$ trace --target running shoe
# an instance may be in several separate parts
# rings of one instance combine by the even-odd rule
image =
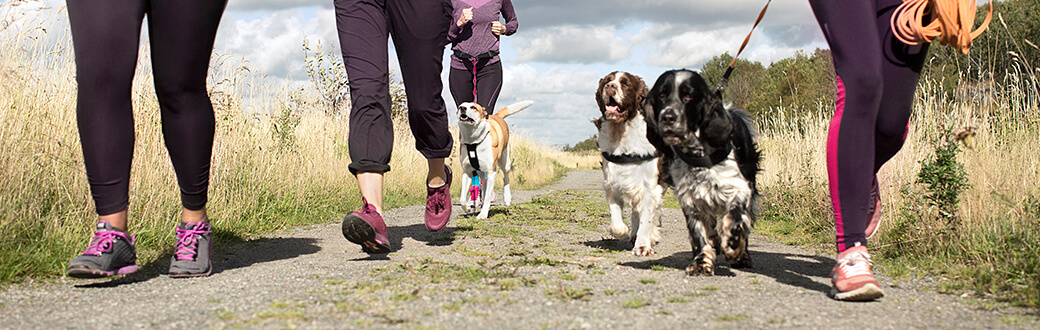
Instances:
[[[865,231],[866,238],[869,239],[876,233],[881,217],[881,202],[879,190],[879,185],[876,176],[873,182],[870,198],[871,198],[867,214],[868,221],[869,221]]]
[[[388,239],[385,222],[380,214],[376,211],[375,207],[370,204],[363,197],[363,205],[361,210],[347,214],[344,219],[342,225],[342,233],[347,240],[353,243],[361,245],[364,252],[371,254],[381,254],[391,252],[390,244]]]
[[[871,263],[870,256],[865,247],[857,245],[840,253],[836,264],[832,271],[832,287],[831,294],[834,299],[848,301],[867,301],[881,298],[884,294],[871,272],[870,267]]]
[[[139,269],[135,263],[137,257],[134,246],[135,237],[115,228],[108,221],[99,221],[93,238],[88,248],[79,256],[73,259],[68,265],[67,276],[77,278],[100,278],[133,273]]]
[[[445,165],[446,180],[444,185],[435,188],[431,187],[427,187],[428,192],[427,201],[425,212],[425,224],[429,230],[436,231],[443,229],[448,222],[451,214],[452,208],[450,193],[450,187],[452,179],[452,174],[449,167]]]
[[[194,223],[182,223],[175,228],[177,239],[175,246],[175,252],[172,258],[169,270],[170,277],[180,278],[181,277],[198,277],[210,275],[212,268],[211,255],[213,239],[210,225],[208,221]]]

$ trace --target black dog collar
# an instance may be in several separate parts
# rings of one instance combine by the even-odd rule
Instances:
[[[726,159],[733,149],[731,144],[727,144],[725,148],[719,149],[707,156],[695,157],[689,153],[681,151],[674,147],[672,147],[673,151],[679,158],[692,167],[701,167],[706,168],[711,167],[720,163]]]
[[[621,164],[628,164],[637,163],[653,159],[660,157],[656,152],[652,154],[646,155],[636,155],[628,154],[616,155],[610,154],[606,152],[601,152],[604,159],[612,163]]]

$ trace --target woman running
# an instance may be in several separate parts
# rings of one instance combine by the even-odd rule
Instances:
[[[905,44],[894,37],[890,23],[891,16],[902,0],[853,0],[845,1],[809,0],[830,47],[837,78],[836,110],[830,124],[827,143],[827,159],[830,191],[836,227],[837,263],[832,272],[832,296],[839,300],[873,300],[883,296],[883,292],[871,273],[867,241],[876,230],[880,215],[877,174],[882,165],[894,156],[904,144],[916,86],[927,52],[928,44],[913,46]]]
[[[493,113],[501,89],[503,76],[502,66],[499,55],[500,35],[511,36],[518,30],[518,23],[511,0],[484,0],[480,1],[466,0],[451,0],[454,10],[453,16],[454,22],[449,26],[448,40],[452,45],[452,51],[449,76],[449,88],[456,105],[467,102],[474,102],[483,106]],[[500,17],[505,19],[505,25],[500,22]]]
[[[206,90],[206,79],[216,31],[227,0],[186,0],[180,1],[124,0],[119,1],[68,1],[67,6],[74,45],[78,91],[77,118],[87,176],[99,218],[94,236],[87,250],[69,263],[67,273],[69,277],[96,278],[133,273],[138,269],[133,235],[128,234],[128,193],[134,141],[134,123],[131,100],[132,82],[137,61],[141,28],[144,17],[148,16],[148,28],[151,45],[155,88],[160,108],[164,138],[181,191],[181,222],[176,228],[177,238],[169,272],[172,277],[208,276],[212,269],[210,258],[212,239],[206,208],[215,122],[214,113]]]
[[[451,172],[444,163],[453,148],[453,139],[448,130],[447,110],[441,94],[443,86],[441,79],[442,61],[452,9],[449,0],[334,0],[337,18],[337,26],[344,62],[350,82],[351,107],[348,142],[351,162],[349,169],[357,178],[363,205],[361,210],[347,214],[342,223],[343,236],[369,253],[389,253],[391,248],[382,214],[384,173],[388,172],[394,137],[390,109],[388,53],[387,42],[388,35],[393,38],[407,95],[409,124],[416,141],[416,148],[427,160],[428,169],[425,223],[429,230],[441,230],[449,220],[452,208],[450,194]]]

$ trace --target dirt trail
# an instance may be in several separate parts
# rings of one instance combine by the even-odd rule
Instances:
[[[269,328],[391,327],[474,328],[647,328],[714,327],[737,328],[787,327],[808,328],[1040,328],[1038,318],[1027,311],[935,292],[879,275],[887,296],[879,301],[867,303],[839,303],[826,296],[833,259],[754,235],[750,244],[755,268],[744,270],[730,269],[723,263],[714,277],[689,277],[682,271],[691,258],[680,210],[665,209],[663,239],[652,257],[636,257],[627,251],[631,245],[607,238],[605,204],[599,187],[603,175],[598,171],[573,171],[556,184],[538,191],[516,191],[511,208],[494,207],[491,219],[484,221],[458,216],[441,232],[428,232],[423,225],[421,205],[388,211],[389,231],[395,253],[373,259],[342,238],[338,222],[273,234],[266,238],[220,248],[212,277],[178,280],[162,275],[165,264],[120,279],[21,285],[0,292],[0,328],[107,328],[111,327],[210,328],[228,327]],[[563,220],[538,218],[542,214],[564,214]]]

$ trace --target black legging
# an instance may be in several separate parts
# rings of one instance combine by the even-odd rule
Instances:
[[[125,210],[129,206],[128,189],[134,142],[134,122],[131,101],[132,82],[137,61],[141,27],[144,16],[148,15],[149,37],[151,44],[155,88],[160,106],[164,139],[180,186],[182,205],[189,210],[200,210],[206,205],[215,122],[214,114],[206,89],[206,79],[216,31],[227,0],[119,0],[95,1],[69,0],[67,4],[75,52],[77,86],[77,117],[87,174],[98,215],[107,215]]]
[[[909,46],[894,38],[890,24],[891,15],[902,0],[809,0],[830,47],[837,75],[838,93],[836,110],[828,131],[827,152],[829,183],[836,226],[837,248],[839,252],[856,245],[866,245],[865,231],[872,184],[880,167],[895,155],[903,145],[917,83],[927,52],[927,46]]]
[[[480,105],[485,107],[489,112],[494,113],[496,104],[502,86],[503,74],[501,60],[490,64],[486,64],[490,59],[481,59],[476,61],[467,60],[463,60],[467,67],[466,70],[451,68],[449,74],[449,88],[456,105],[466,102],[475,102]],[[476,79],[474,79],[474,69],[476,72]],[[474,80],[476,80],[476,86],[474,86]],[[474,94],[476,94],[476,98],[474,101]]]

